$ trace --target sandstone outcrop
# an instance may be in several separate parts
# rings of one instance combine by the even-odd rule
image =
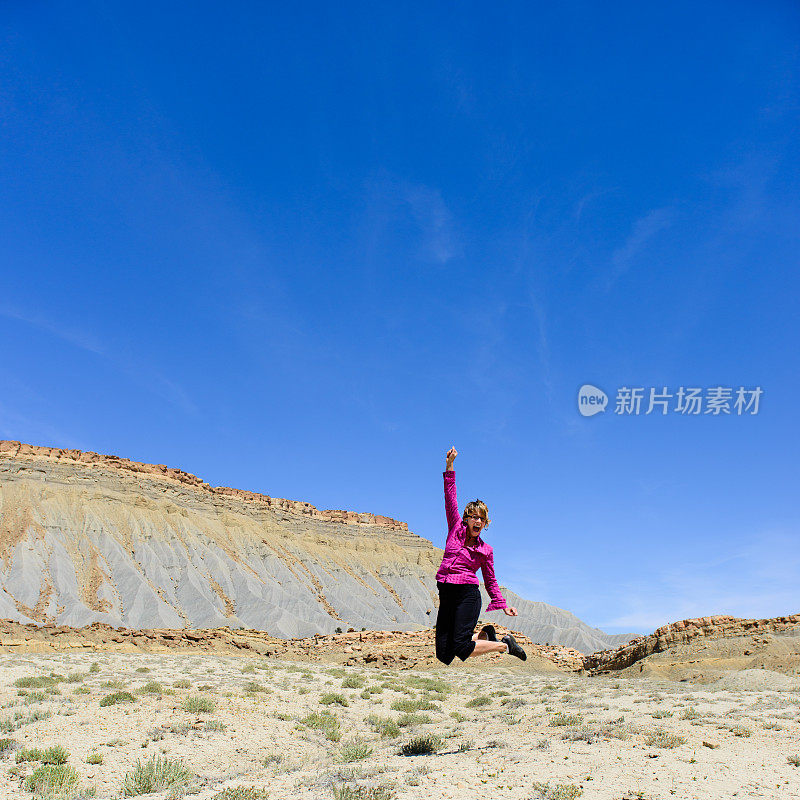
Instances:
[[[298,639],[279,639],[259,630],[220,628],[196,630],[178,629],[127,629],[96,623],[79,629],[54,624],[36,625],[0,620],[0,652],[37,653],[61,651],[162,653],[178,651],[216,653],[356,666],[389,667],[403,670],[417,667],[427,669],[443,666],[435,658],[434,632],[430,630],[414,631],[356,631],[352,629],[340,634],[322,635]],[[533,644],[522,632],[512,631],[529,655],[527,666],[533,670],[572,672],[581,669],[583,655],[572,649]],[[478,660],[470,660],[470,665],[479,667],[503,657],[498,654],[483,656]],[[500,637],[511,630],[496,625]],[[513,666],[522,664],[513,659]]]
[[[258,493],[226,487],[213,487],[192,474],[164,465],[155,465],[138,462],[115,456],[77,450],[43,447],[3,439],[0,443],[0,456],[18,459],[29,459],[37,462],[48,461],[109,468],[141,477],[155,477],[161,480],[171,481],[210,494],[230,497],[267,508],[318,518],[325,521],[347,524],[361,524],[387,528],[393,530],[408,531],[407,523],[380,515],[339,510],[319,510],[310,503],[273,497]]]
[[[685,645],[699,644],[702,639],[715,640],[741,637],[769,633],[787,634],[800,637],[800,613],[776,618],[756,619],[745,619],[724,615],[711,616],[679,621],[661,627],[646,637],[638,637],[612,650],[595,652],[584,657],[584,669],[591,675],[607,672],[623,670],[652,655]],[[744,645],[741,653],[748,656],[752,654]]]
[[[592,676],[613,673],[627,678],[641,676],[707,683],[736,681],[735,675],[747,676],[747,685],[758,685],[751,675],[763,674],[772,686],[781,673],[790,686],[800,678],[800,615],[750,621],[726,616],[685,620],[665,626],[628,647],[585,655],[570,647],[534,643],[522,632],[494,623],[499,637],[511,631],[529,655],[526,663],[495,653],[462,662],[467,669],[481,671],[499,661],[517,671],[574,673]],[[48,623],[41,625],[0,620],[0,653],[101,652],[151,653],[198,652],[393,669],[447,669],[435,659],[434,630],[365,630],[287,639],[272,636],[261,630],[221,627],[206,629],[139,629],[121,628],[97,622],[80,628]],[[476,632],[485,623],[480,620]]]

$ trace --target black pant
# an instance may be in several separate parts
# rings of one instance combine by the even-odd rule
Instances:
[[[436,624],[436,658],[449,666],[457,655],[464,662],[476,648],[472,636],[480,614],[482,602],[478,586],[474,584],[454,584],[437,582],[440,601]]]

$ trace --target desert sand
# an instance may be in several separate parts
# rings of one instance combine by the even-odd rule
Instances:
[[[119,797],[127,775],[154,756],[182,763],[190,775],[177,785],[146,795],[149,799],[188,796],[226,800],[257,798],[349,798],[437,800],[441,798],[596,798],[600,800],[739,797],[800,798],[800,679],[767,669],[741,669],[704,684],[645,676],[587,675],[549,670],[502,655],[428,668],[392,669],[229,654],[83,652],[1,653],[0,736],[13,740],[0,755],[0,797],[32,798],[24,783],[41,762],[18,760],[33,748],[63,747],[78,777],[74,796]],[[440,738],[428,754],[401,755],[402,745],[429,735]],[[130,693],[123,701],[101,706],[102,699],[120,692]]]

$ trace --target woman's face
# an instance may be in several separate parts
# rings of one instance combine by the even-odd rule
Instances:
[[[485,526],[485,520],[475,512],[471,515],[467,515],[465,518],[466,526],[467,524],[468,534],[472,537],[478,537]]]

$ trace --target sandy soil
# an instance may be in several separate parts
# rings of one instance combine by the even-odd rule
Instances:
[[[796,679],[768,670],[743,670],[706,685],[647,677],[584,676],[534,670],[505,655],[480,664],[478,658],[433,670],[395,670],[204,654],[80,653],[0,655],[0,736],[14,741],[0,756],[0,798],[31,798],[22,781],[39,765],[36,761],[17,761],[24,749],[63,745],[84,789],[96,788],[97,798],[119,797],[126,774],[154,754],[180,760],[197,777],[184,786],[147,795],[150,799],[187,795],[205,800],[230,787],[265,787],[270,798],[426,798],[595,798],[602,800],[681,798],[800,798],[800,769],[788,759],[800,756],[800,690]],[[429,755],[401,756],[401,745],[427,733],[442,738],[438,752]],[[188,698],[210,698],[214,710],[199,713],[183,710]],[[64,676],[49,686],[22,688],[19,678]],[[429,705],[410,718],[391,705],[416,700]],[[130,692],[135,700],[101,707],[101,699],[120,690]],[[402,723],[399,729],[376,730],[389,719]],[[359,756],[358,744],[366,744],[367,756],[349,762],[342,759]],[[91,753],[101,754],[101,764],[86,763]]]

